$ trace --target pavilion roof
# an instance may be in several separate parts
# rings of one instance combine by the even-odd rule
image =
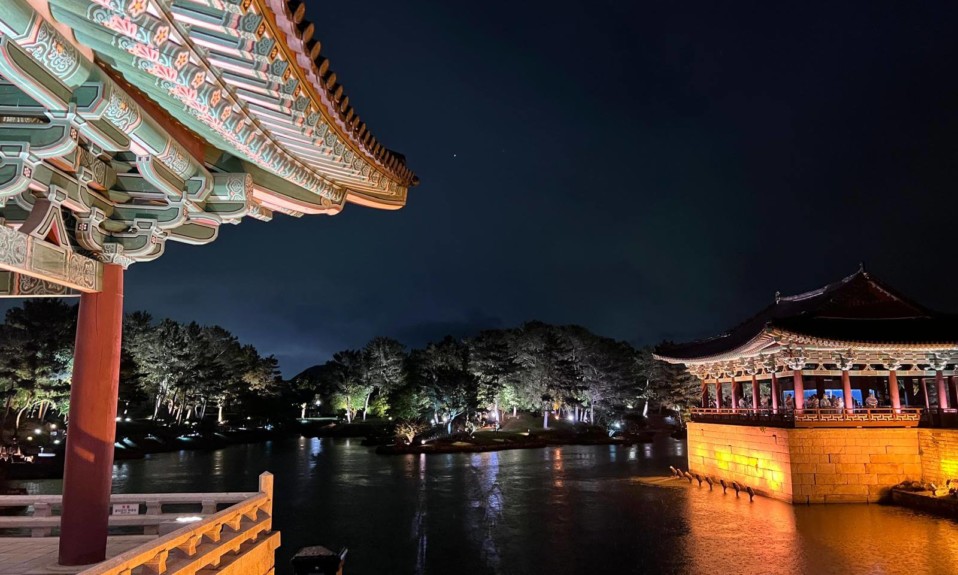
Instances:
[[[790,296],[777,295],[774,302],[750,318],[722,334],[707,339],[677,344],[662,344],[656,350],[657,358],[682,363],[719,360],[756,355],[762,351],[788,344],[829,347],[955,347],[958,343],[958,316],[932,311],[902,295],[862,269],[854,274],[818,289]]]
[[[401,155],[386,148],[372,134],[351,104],[327,59],[320,55],[320,42],[313,37],[315,26],[305,19],[305,2],[278,0],[48,0],[53,18],[71,28],[76,42],[91,49],[99,65],[119,75],[127,92],[138,90],[206,144],[199,162],[235,172],[239,163],[257,179],[256,168],[273,175],[276,186],[258,185],[256,200],[269,209],[296,215],[303,213],[336,213],[345,201],[383,209],[395,209],[404,206],[408,188],[419,183]]]

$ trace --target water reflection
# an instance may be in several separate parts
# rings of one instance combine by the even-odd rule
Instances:
[[[627,447],[583,446],[440,456],[377,456],[354,440],[298,439],[266,445],[237,446],[217,452],[187,452],[159,454],[143,460],[118,462],[114,469],[116,492],[233,491],[254,489],[258,473],[269,468],[277,476],[276,527],[283,531],[283,544],[278,553],[277,574],[289,575],[288,560],[297,549],[305,545],[348,546],[347,572],[353,575],[395,574],[516,575],[561,574],[700,573],[928,574],[951,573],[958,564],[958,527],[955,523],[883,506],[794,507],[760,497],[750,504],[747,498],[678,483],[666,488],[640,485],[635,477],[659,474],[670,465],[684,466],[684,443],[661,437],[655,443]],[[32,492],[59,492],[60,481],[34,481],[24,484]]]

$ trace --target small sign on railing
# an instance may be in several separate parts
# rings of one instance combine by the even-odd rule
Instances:
[[[117,516],[139,515],[139,503],[118,503],[112,505],[112,515]]]

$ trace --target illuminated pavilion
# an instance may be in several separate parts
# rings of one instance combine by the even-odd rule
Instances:
[[[239,223],[245,216],[268,221],[277,213],[292,216],[339,213],[347,203],[382,209],[399,209],[405,204],[408,189],[418,182],[401,157],[373,138],[320,51],[314,25],[304,20],[304,2],[274,0],[2,0],[0,10],[0,296],[13,297],[80,295],[80,303],[66,460],[59,557],[63,565],[87,564],[104,559],[111,483],[121,331],[124,270],[131,264],[159,258],[168,240],[199,245],[215,240],[222,225]]]
[[[958,317],[929,310],[904,296],[863,270],[822,288],[790,296],[776,295],[774,302],[743,323],[716,337],[683,344],[664,344],[656,350],[657,358],[684,366],[703,383],[701,407],[693,411],[693,418],[701,420],[743,420],[780,415],[799,426],[848,424],[861,425],[916,425],[920,410],[950,413],[956,405],[956,365],[958,361]],[[823,397],[829,399],[829,409],[807,409]],[[877,403],[876,409],[867,409],[870,403]],[[839,398],[844,409],[837,408]]]
[[[688,467],[694,474],[751,488],[757,493],[792,503],[862,503],[888,500],[895,485],[916,481],[941,485],[958,480],[958,436],[958,421],[955,379],[958,362],[958,317],[928,310],[861,269],[857,273],[822,288],[790,296],[776,295],[773,303],[726,333],[696,342],[662,345],[656,351],[658,359],[685,366],[702,382],[702,407],[693,408],[688,426]]]

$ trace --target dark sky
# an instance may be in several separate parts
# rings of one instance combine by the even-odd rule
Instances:
[[[172,244],[157,262],[134,265],[127,276],[127,310],[146,309],[155,315],[222,325],[280,360],[286,376],[381,333],[415,346],[449,333],[466,336],[481,328],[512,326],[529,319],[581,324],[599,333],[641,344],[708,336],[728,327],[770,302],[776,290],[788,293],[810,289],[852,273],[863,260],[869,270],[930,307],[957,312],[955,244],[958,240],[958,51],[956,2],[693,2],[364,0],[362,2],[309,2],[323,48],[355,107],[381,142],[403,153],[422,180],[401,212],[385,212],[351,205],[336,217],[284,218],[224,228],[218,241],[204,248]]]

